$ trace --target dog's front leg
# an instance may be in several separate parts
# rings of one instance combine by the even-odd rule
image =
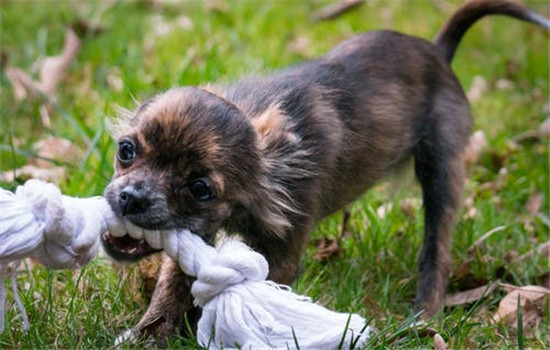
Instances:
[[[196,332],[196,327],[197,321],[200,316],[200,308],[193,306],[193,299],[190,292],[193,279],[182,272],[177,262],[163,253],[161,271],[150,303],[146,312],[134,329],[138,334],[139,337],[146,336],[153,336],[156,341],[156,345],[160,347],[166,347],[169,336],[179,331],[183,334],[190,333],[186,325],[188,324],[192,327],[191,332]]]

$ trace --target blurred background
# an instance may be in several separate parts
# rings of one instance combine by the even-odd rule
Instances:
[[[115,144],[107,131],[106,120],[116,117],[116,105],[132,109],[137,102],[173,86],[228,82],[248,74],[264,73],[322,55],[343,40],[366,30],[391,29],[431,40],[462,0],[374,0],[343,2],[323,0],[301,1],[52,1],[1,1],[0,19],[1,66],[0,83],[0,185],[11,190],[31,176],[59,184],[65,193],[78,196],[100,195],[112,175]],[[472,102],[475,124],[468,162],[469,171],[461,217],[454,238],[453,251],[456,268],[451,279],[450,294],[483,287],[495,282],[520,288],[531,284],[548,288],[549,192],[549,35],[538,27],[509,18],[491,16],[474,25],[462,42],[452,65]],[[445,314],[425,326],[426,332],[408,331],[416,285],[416,262],[422,235],[421,203],[418,189],[408,175],[396,192],[395,181],[381,184],[348,210],[352,216],[344,229],[340,212],[322,222],[314,233],[303,264],[303,273],[294,288],[327,306],[343,311],[358,312],[370,319],[381,332],[373,341],[374,348],[431,346],[436,331],[454,348],[516,347],[521,343],[540,348],[549,342],[547,294],[529,303],[537,307],[514,308],[512,322],[493,322],[503,299],[515,289],[499,285],[486,295],[449,304]],[[18,275],[20,293],[31,319],[31,332],[25,333],[9,294],[6,331],[0,337],[0,348],[107,348],[118,334],[136,323],[147,306],[142,279],[148,279],[148,269],[131,266],[116,269],[102,257],[80,271],[48,271],[28,261]],[[534,0],[525,3],[548,17],[548,2]],[[194,341],[175,336],[171,347],[197,347]],[[531,318],[518,326],[518,310]]]

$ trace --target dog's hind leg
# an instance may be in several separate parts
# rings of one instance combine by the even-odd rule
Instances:
[[[468,107],[467,103],[454,105],[448,104],[442,104],[445,115],[433,114],[427,121],[425,130],[414,150],[415,164],[415,171],[422,188],[425,217],[425,234],[419,260],[419,280],[417,294],[417,310],[425,310],[424,317],[433,316],[441,307],[443,303],[449,274],[451,268],[450,245],[451,234],[460,204],[464,181],[464,167],[462,155],[464,146],[469,132],[470,122]]]

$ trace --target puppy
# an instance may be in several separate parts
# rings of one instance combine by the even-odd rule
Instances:
[[[429,317],[441,308],[450,268],[449,242],[463,187],[463,151],[470,132],[471,120],[469,104],[450,64],[461,38],[472,24],[486,15],[501,14],[549,27],[548,20],[519,4],[502,0],[468,2],[447,22],[433,43],[391,31],[375,31],[356,36],[340,44],[325,56],[265,77],[251,77],[232,84],[174,88],[148,100],[133,112],[128,113],[115,132],[118,142],[114,178],[105,191],[105,196],[116,213],[134,225],[151,230],[187,228],[213,244],[217,232],[237,233],[267,258],[270,266],[269,279],[289,285],[294,280],[302,251],[309,234],[316,222],[353,201],[379,180],[393,173],[412,158],[416,175],[422,189],[425,214],[425,233],[419,260],[418,306]],[[183,324],[184,317],[193,320],[201,311],[194,309],[189,291],[191,282],[171,259],[165,257],[158,283],[148,310],[136,328],[139,332],[150,331],[163,338]],[[102,241],[108,253],[118,260],[135,261],[155,251],[144,241],[129,237],[117,238],[104,234]]]

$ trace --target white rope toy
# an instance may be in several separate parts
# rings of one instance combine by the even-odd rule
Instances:
[[[71,268],[85,265],[97,254],[100,234],[108,230],[112,236],[123,236],[127,234],[136,239],[145,239],[153,248],[162,249],[172,258],[178,261],[184,273],[198,277],[191,287],[195,303],[203,308],[197,331],[198,344],[211,348],[294,348],[298,346],[303,348],[330,349],[364,345],[372,332],[362,317],[352,314],[334,312],[311,302],[309,298],[292,293],[289,287],[281,286],[266,280],[268,273],[268,263],[262,255],[254,251],[241,241],[230,239],[217,248],[208,245],[198,236],[187,230],[171,230],[157,231],[145,230],[116,217],[103,197],[77,198],[62,195],[56,186],[36,180],[30,180],[23,186],[19,186],[15,194],[0,188],[0,333],[3,329],[3,323],[6,291],[4,283],[8,263],[32,256],[49,268]]]

